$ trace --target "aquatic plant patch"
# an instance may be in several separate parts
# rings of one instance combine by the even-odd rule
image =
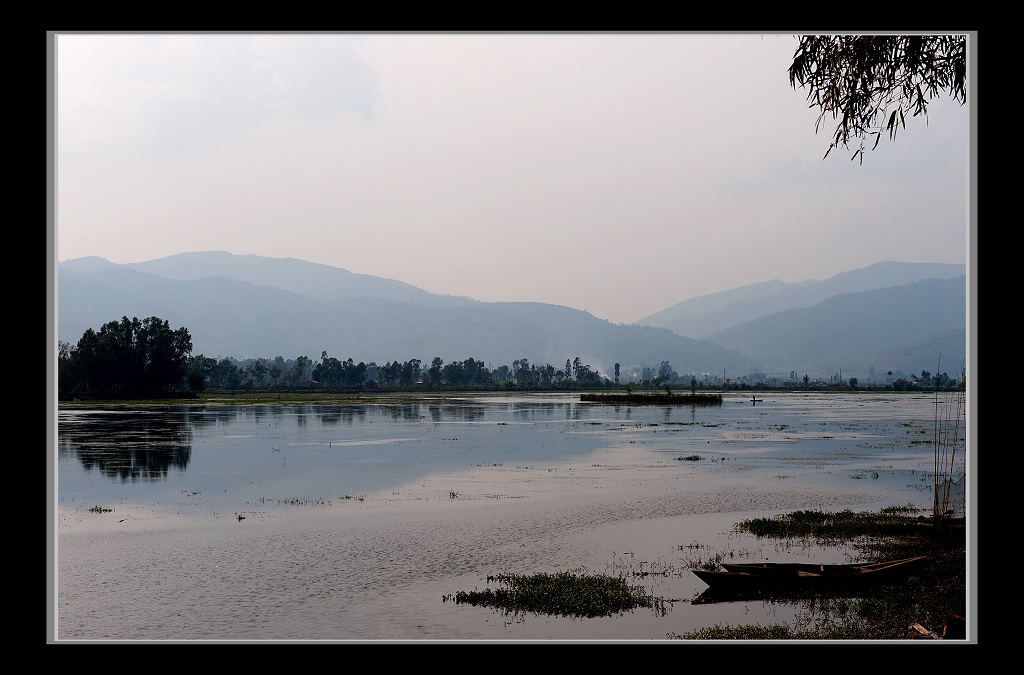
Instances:
[[[829,538],[852,538],[869,534],[881,536],[907,533],[919,530],[922,525],[915,519],[906,517],[902,512],[895,509],[883,510],[877,513],[854,512],[848,509],[838,512],[819,511],[811,510],[794,512],[772,518],[760,518],[743,521],[737,525],[737,530],[746,531],[759,537],[782,538],[806,536]]]
[[[953,626],[945,639],[964,639],[964,634],[954,632],[967,615],[966,542],[964,523],[943,519],[936,521],[915,514],[919,510],[909,505],[887,507],[878,512],[828,511],[798,511],[777,517],[742,521],[735,529],[776,540],[810,537],[821,543],[849,542],[857,553],[854,557],[871,563],[925,555],[927,564],[901,583],[859,589],[856,598],[816,591],[809,596],[771,597],[771,603],[799,604],[807,615],[792,626],[720,625],[680,634],[668,634],[669,638],[694,640],[849,639],[917,639],[922,636],[912,628],[918,625],[928,626],[934,635]],[[690,567],[707,569],[723,558],[720,554],[701,564],[701,560],[691,561]]]
[[[487,577],[488,583],[496,580],[502,587],[495,589],[488,588],[481,591],[460,591],[453,595],[445,595],[442,600],[453,599],[455,603],[494,607],[509,613],[525,611],[554,615],[592,618],[623,613],[641,607],[658,608],[662,601],[647,593],[643,587],[630,585],[623,578],[600,574],[566,572],[540,573],[530,575],[502,574]]]

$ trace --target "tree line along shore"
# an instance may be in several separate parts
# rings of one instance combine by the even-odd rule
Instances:
[[[154,316],[143,320],[126,318],[104,324],[98,331],[88,328],[76,344],[60,341],[58,348],[58,399],[147,399],[196,397],[206,392],[245,393],[268,392],[329,392],[474,391],[612,391],[634,403],[640,403],[639,393],[664,389],[666,394],[647,393],[663,404],[674,389],[690,389],[688,403],[697,403],[698,392],[741,390],[822,390],[867,389],[908,390],[956,389],[958,381],[943,374],[921,373],[920,377],[901,378],[884,385],[858,383],[856,377],[846,381],[813,381],[807,376],[773,386],[756,377],[731,379],[712,376],[708,373],[679,375],[666,360],[657,367],[641,366],[623,370],[617,362],[610,378],[577,357],[567,358],[563,367],[534,363],[523,357],[495,367],[472,357],[447,363],[435,356],[428,365],[419,359],[387,361],[384,365],[331,357],[324,350],[317,361],[308,356],[238,359],[192,355],[192,338],[187,328],[172,329],[167,321]]]

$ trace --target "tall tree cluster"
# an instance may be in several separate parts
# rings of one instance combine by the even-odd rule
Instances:
[[[59,394],[64,397],[82,394],[107,397],[143,397],[164,396],[172,392],[184,390],[188,387],[187,377],[192,347],[191,336],[186,328],[171,329],[167,321],[154,316],[141,320],[134,318],[130,320],[125,316],[119,321],[108,322],[97,331],[88,328],[75,347],[67,343],[60,344],[58,370]]]
[[[192,342],[187,328],[172,330],[166,321],[153,316],[144,320],[124,318],[102,325],[99,331],[88,329],[76,345],[65,342],[59,344],[58,367],[58,396],[64,400],[78,396],[102,398],[142,398],[166,396],[177,392],[196,393],[209,387],[230,390],[248,390],[265,388],[347,390],[376,389],[490,389],[603,388],[613,384],[578,358],[566,360],[566,370],[558,370],[549,364],[532,364],[525,358],[514,360],[511,367],[504,365],[492,370],[483,361],[472,358],[446,363],[436,356],[426,368],[419,359],[389,361],[384,365],[336,359],[324,352],[318,362],[302,355],[292,361],[279,356],[273,359],[250,358],[242,362],[229,358],[212,358],[201,354],[191,356]]]

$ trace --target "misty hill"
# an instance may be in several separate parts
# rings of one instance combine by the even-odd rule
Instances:
[[[613,324],[576,309],[539,303],[486,303],[432,294],[407,285],[296,260],[217,254],[184,254],[134,265],[118,265],[92,258],[61,262],[58,271],[58,339],[76,343],[86,329],[126,316],[143,318],[154,315],[189,329],[196,354],[217,357],[319,357],[322,351],[338,358],[380,363],[417,358],[427,363],[437,355],[447,362],[471,357],[498,366],[524,357],[533,363],[559,365],[578,356],[594,369],[610,375],[616,362],[626,366],[657,365],[667,359],[677,372],[747,372],[754,366],[746,358],[714,344],[682,337],[662,328]]]
[[[944,372],[955,373],[966,356],[966,276],[947,279],[930,279],[883,289],[838,295],[810,307],[779,312],[725,329],[707,337],[709,341],[740,353],[763,365],[766,370],[794,370],[800,373],[824,370],[863,377],[873,365],[878,373],[901,370],[907,373],[935,372],[941,355]]]
[[[640,320],[635,324],[667,327],[678,334],[702,340],[729,327],[778,312],[811,306],[832,297],[843,294],[903,285],[930,278],[947,279],[967,274],[965,265],[933,263],[906,263],[889,261],[842,273],[823,281],[809,280],[793,283],[776,280],[744,286],[687,300]]]
[[[214,357],[319,357],[323,350],[336,358],[379,363],[441,357],[446,363],[471,357],[496,367],[520,359],[558,367],[574,357],[609,376],[616,362],[627,368],[670,362],[676,372],[740,375],[757,372],[826,376],[841,370],[844,376],[866,377],[872,365],[878,372],[935,370],[939,354],[952,371],[964,357],[966,347],[965,276],[941,283],[940,279],[965,266],[885,263],[838,275],[829,280],[786,284],[777,280],[693,299],[653,316],[684,318],[679,311],[705,326],[728,323],[701,340],[685,337],[663,326],[614,324],[577,309],[541,303],[486,303],[458,297],[435,295],[407,284],[303,261],[212,252],[179,255],[132,265],[117,265],[97,257],[61,262],[58,271],[58,339],[76,343],[85,330],[122,317],[159,316],[174,327],[187,326],[193,338],[194,353]],[[787,308],[753,318],[751,306]],[[921,275],[941,275],[930,282],[902,283]]]
[[[470,303],[469,299],[435,294],[399,281],[368,275],[354,273],[344,269],[290,258],[274,258],[252,255],[236,255],[221,251],[209,251],[179,254],[143,262],[126,264],[122,267],[170,279],[187,281],[218,277],[226,277],[259,285],[268,284],[281,289],[322,300],[333,300],[362,297],[382,298],[428,305],[458,305]],[[61,263],[62,267],[82,271],[98,271],[115,265],[101,258],[87,257]]]

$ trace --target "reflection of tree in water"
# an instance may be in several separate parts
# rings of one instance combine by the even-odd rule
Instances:
[[[225,425],[236,420],[238,416],[238,409],[233,407],[219,406],[211,406],[209,409],[203,409],[191,410],[188,415],[188,419],[194,429],[205,429],[221,425]]]
[[[433,422],[483,422],[488,411],[485,405],[461,401],[453,404],[432,404],[428,406],[429,416]],[[422,415],[418,406],[414,415],[409,415],[409,419],[417,419]]]
[[[242,408],[243,414],[246,419],[253,419],[258,424],[260,424],[269,411],[269,407],[265,405],[253,405],[251,406],[246,406]]]
[[[538,401],[536,402],[514,402],[512,405],[512,411],[514,418],[518,421],[533,421],[554,420],[558,410],[565,408],[565,418],[570,419],[572,406],[564,403],[542,402]]]
[[[397,410],[397,414],[393,415],[395,418],[399,417],[405,421],[413,421],[418,420],[421,416],[421,405],[418,403],[409,403],[391,407],[392,410]]]
[[[335,405],[333,406],[320,406],[317,410],[322,425],[336,425],[342,422],[350,426],[356,421],[363,422],[365,419],[367,411],[366,406],[362,405]],[[304,419],[299,421],[300,426],[304,423]]]
[[[174,468],[184,472],[189,462],[192,448],[192,429],[189,413],[182,411],[164,411],[158,412],[133,411],[92,414],[72,415],[60,420],[58,426],[59,448],[62,454],[75,453],[86,470],[96,469],[103,475],[125,481],[147,480],[154,481],[166,478],[169,469]]]

